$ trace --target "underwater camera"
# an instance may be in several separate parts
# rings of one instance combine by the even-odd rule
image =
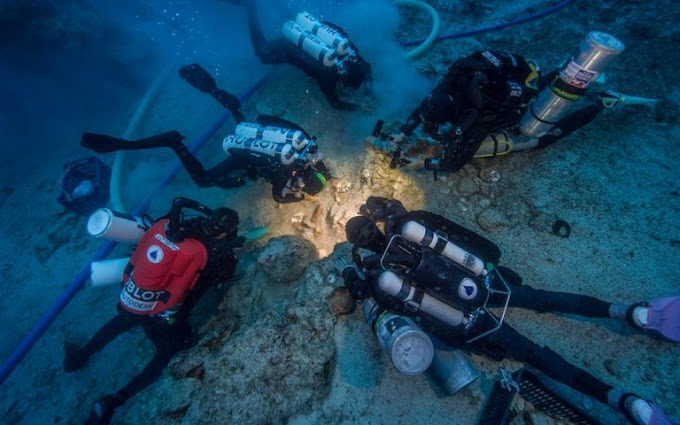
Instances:
[[[399,143],[395,141],[394,137],[382,131],[384,124],[384,120],[378,118],[372,132],[372,136],[384,141],[388,141],[396,144],[396,150],[392,153],[392,158],[389,165],[391,169],[399,168],[409,164],[411,161],[402,157],[402,149]]]

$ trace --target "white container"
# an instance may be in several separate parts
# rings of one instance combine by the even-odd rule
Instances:
[[[124,270],[130,259],[130,257],[124,257],[126,258],[113,259],[91,262],[91,271],[90,278],[92,287],[99,287],[117,284],[122,284]]]
[[[89,234],[98,238],[103,238],[119,242],[134,244],[139,243],[145,232],[141,218],[131,216],[126,214],[118,213],[106,208],[100,208],[93,213],[88,220],[87,227]]]

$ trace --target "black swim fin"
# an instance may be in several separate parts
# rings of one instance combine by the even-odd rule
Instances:
[[[179,76],[190,84],[190,85],[204,93],[210,94],[217,89],[217,83],[207,70],[198,64],[193,64],[189,65],[185,65],[179,69]]]
[[[81,139],[81,146],[99,153],[108,153],[123,150],[138,150],[159,147],[172,147],[180,144],[184,138],[178,131],[170,131],[134,141],[131,141],[102,134],[90,133],[84,132]]]
[[[310,138],[310,135],[302,128],[298,125],[292,122],[282,118],[274,116],[266,115],[259,115],[257,118],[257,123],[262,125],[269,126],[281,127],[296,130],[302,131],[306,138]]]

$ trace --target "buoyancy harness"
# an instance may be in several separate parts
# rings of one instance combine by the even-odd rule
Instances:
[[[180,306],[197,281],[208,260],[208,253],[206,247],[196,239],[188,238],[176,243],[171,241],[167,236],[169,219],[161,219],[148,229],[135,250],[125,270],[122,290],[120,296],[120,305],[127,310],[135,314],[144,315],[158,315],[166,311],[175,309]]]
[[[445,335],[445,340],[453,346],[471,342],[490,334],[501,326],[510,297],[510,289],[496,268],[501,252],[494,243],[440,216],[422,211],[410,212],[395,224],[397,230],[390,239],[384,252],[368,260],[365,265],[374,270],[367,275],[376,299],[383,305],[402,314],[414,315],[421,321],[437,336]],[[500,318],[491,321],[492,326],[484,325],[484,329],[474,328],[477,317],[481,314],[496,317],[486,309],[492,292],[505,296],[505,304]]]

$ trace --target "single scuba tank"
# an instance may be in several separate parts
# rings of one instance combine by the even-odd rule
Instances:
[[[300,48],[306,53],[323,65],[327,67],[332,67],[336,65],[337,55],[335,49],[325,43],[316,36],[309,32],[304,30],[304,28],[292,21],[287,21],[283,26],[282,33],[285,38]]]
[[[567,114],[576,101],[580,100],[590,85],[596,81],[598,77],[612,60],[624,50],[624,44],[613,36],[600,32],[590,32],[572,56],[562,67],[557,76],[538,96],[521,119],[519,128],[522,134],[531,137],[540,137],[548,133],[557,122]]]
[[[295,22],[303,28],[303,29],[316,36],[325,43],[335,49],[335,52],[340,56],[345,56],[351,52],[351,45],[349,39],[343,35],[341,31],[331,26],[320,21],[308,12],[304,11],[297,14]]]
[[[126,258],[112,259],[91,262],[91,269],[90,278],[92,287],[99,287],[117,284],[121,284],[124,277],[124,270],[130,259],[130,257],[126,257]]]
[[[379,306],[372,297],[363,302],[363,315],[396,369],[401,373],[407,375],[417,375],[423,373],[431,365],[434,352],[434,346],[429,336],[417,326],[413,319],[395,314]]]
[[[415,242],[428,247],[478,276],[486,276],[488,273],[482,260],[460,247],[438,235],[433,231],[414,221],[409,221],[403,225],[401,233],[404,238],[412,242]]]
[[[436,382],[440,384],[448,395],[455,395],[474,381],[479,378],[479,375],[462,351],[446,347],[435,347],[433,359],[429,372]]]
[[[401,301],[412,309],[422,312],[454,327],[467,323],[467,319],[462,311],[458,310],[434,297],[418,289],[406,282],[399,276],[391,271],[383,271],[378,280],[379,288],[385,293]]]
[[[272,126],[264,126],[254,123],[240,122],[235,129],[235,135],[239,137],[253,139],[261,139],[266,142],[279,143],[283,144],[290,143],[298,152],[303,150],[311,141],[307,138],[302,131]]]
[[[106,208],[101,208],[92,213],[87,223],[87,229],[90,235],[99,238],[103,238],[119,242],[134,244],[138,243],[143,236],[146,230],[141,218],[113,211]]]
[[[244,151],[253,152],[260,155],[265,155],[277,160],[286,165],[291,164],[297,160],[299,156],[295,150],[292,144],[283,144],[264,141],[260,139],[255,139],[240,137],[233,135],[229,135],[223,139],[223,150],[227,153],[231,154],[235,151]]]

